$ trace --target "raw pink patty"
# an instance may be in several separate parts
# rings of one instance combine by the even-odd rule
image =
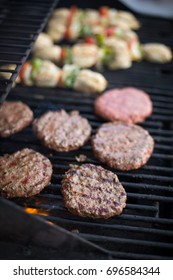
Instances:
[[[128,87],[130,88],[115,89],[109,90],[95,100],[95,113],[103,118],[107,120],[113,121],[117,120],[122,121],[128,123],[137,123],[142,122],[144,121],[146,117],[150,116],[152,112],[152,103],[148,94],[138,89],[132,88]]]

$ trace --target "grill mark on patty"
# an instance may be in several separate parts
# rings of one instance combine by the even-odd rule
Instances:
[[[34,195],[38,193],[45,187],[49,184],[51,178],[52,172],[52,166],[49,160],[44,156],[39,153],[27,148],[10,155],[5,155],[2,157],[0,157],[0,193],[7,197],[20,197],[25,196],[25,197]],[[15,166],[10,162],[14,163],[15,160]]]
[[[33,129],[37,136],[42,142],[45,146],[56,151],[66,151],[75,150],[84,145],[88,140],[90,136],[91,132],[91,127],[86,119],[80,116],[78,111],[73,111],[68,114],[68,113],[63,110],[54,113],[50,111],[46,113],[34,122]],[[51,113],[48,124],[47,117]],[[45,119],[45,124],[44,122]]]
[[[56,123],[57,117],[56,115],[51,115],[48,119],[46,123],[43,122],[43,136],[44,134],[44,130],[47,131],[48,129],[50,134],[46,134],[45,132],[47,138],[51,143],[51,138],[53,134],[54,132],[55,134],[55,129],[53,132],[54,124]],[[63,121],[59,122],[58,123],[61,127],[66,120],[61,120]],[[45,115],[46,117],[46,112]],[[44,140],[44,135],[43,138]]]
[[[80,166],[75,166],[70,169],[66,172],[62,181],[62,192],[64,200],[65,205],[69,211],[76,215],[85,217],[100,218],[108,218],[113,216],[118,215],[122,212],[126,204],[126,193],[123,187],[114,173],[105,169],[100,166],[96,166],[91,164],[84,164]]]

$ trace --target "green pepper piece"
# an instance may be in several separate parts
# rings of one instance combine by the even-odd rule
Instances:
[[[111,47],[104,47],[103,50],[104,56],[103,54],[102,63],[104,66],[108,66],[110,62],[111,62],[114,57],[114,55],[113,51]]]
[[[143,49],[142,44],[139,43],[138,45],[138,49],[141,57],[141,61],[142,60],[144,56],[144,52]]]
[[[72,53],[71,48],[67,47],[65,49],[65,64],[72,64],[73,60],[72,59]]]
[[[32,59],[31,63],[34,69],[39,69],[41,66],[43,62],[42,60],[38,58],[33,58],[35,59]]]
[[[97,34],[96,37],[97,45],[100,47],[104,47],[105,45],[105,36],[102,34]]]
[[[80,71],[79,68],[77,68],[71,71],[71,72],[67,77],[65,81],[65,85],[69,88],[72,88],[75,81]]]
[[[32,76],[35,76],[39,70],[43,63],[43,61],[42,60],[38,58],[35,58],[31,60],[32,68],[32,74],[31,72]]]

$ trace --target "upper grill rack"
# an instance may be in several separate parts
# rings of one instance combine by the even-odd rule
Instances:
[[[56,0],[45,0],[41,1],[37,0],[26,1],[14,0],[7,0],[0,3],[0,73],[7,73],[10,75],[5,79],[0,76],[0,102],[3,102],[11,89],[12,85],[19,73],[23,63],[25,62],[29,54],[38,35],[43,29],[47,21],[47,20],[58,1]],[[15,64],[14,70],[8,70],[5,65],[8,64]]]

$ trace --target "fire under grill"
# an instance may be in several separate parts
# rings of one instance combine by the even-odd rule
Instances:
[[[93,219],[77,217],[68,212],[64,207],[61,192],[61,180],[64,174],[69,168],[69,164],[81,164],[76,161],[76,156],[83,154],[87,156],[86,162],[109,168],[96,160],[92,153],[90,141],[83,147],[79,150],[66,153],[60,153],[54,152],[40,145],[40,143],[33,134],[31,126],[11,137],[6,139],[0,139],[0,155],[7,153],[12,153],[25,147],[31,148],[42,153],[50,159],[53,165],[53,173],[51,184],[38,195],[30,198],[12,199],[13,202],[23,207],[26,212],[42,217],[45,221],[59,226],[74,234],[77,238],[81,237],[97,245],[104,250],[109,258],[118,259],[173,259],[173,246],[172,242],[173,234],[173,113],[173,95],[172,91],[173,85],[173,63],[166,64],[162,65],[150,64],[146,62],[133,63],[133,67],[127,70],[111,71],[105,71],[104,74],[109,82],[109,88],[129,86],[134,86],[146,91],[150,96],[153,102],[154,108],[153,114],[141,125],[150,132],[155,141],[155,149],[153,154],[147,165],[135,171],[126,172],[114,170],[127,192],[127,205],[122,215],[105,220],[103,219]],[[18,86],[11,91],[8,100],[20,100],[29,105],[33,111],[36,118],[48,110],[57,110],[63,108],[68,111],[73,110],[79,110],[82,116],[86,117],[89,121],[93,129],[92,132],[94,134],[96,130],[104,121],[94,114],[93,103],[95,97],[90,95],[79,93],[66,89],[52,89]],[[171,32],[173,26],[173,22],[168,20],[147,18],[143,16],[138,16],[143,27],[139,30],[139,35],[142,42],[148,42],[155,41],[164,43],[171,46],[173,42],[173,36]]]

